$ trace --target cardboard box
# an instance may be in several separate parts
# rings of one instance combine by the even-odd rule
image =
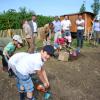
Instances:
[[[60,51],[59,53],[58,60],[63,61],[68,61],[69,59],[69,53],[64,51]]]

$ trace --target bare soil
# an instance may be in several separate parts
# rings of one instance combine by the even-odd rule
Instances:
[[[53,58],[48,62],[45,65],[46,70],[48,75],[51,87],[52,97],[53,97],[52,100],[100,100],[100,47],[96,48],[88,47],[90,48],[83,48],[81,51],[81,53],[78,59],[72,61],[66,62],[59,61]],[[19,95],[17,91],[15,80],[14,78],[9,78],[7,72],[4,72],[0,71],[0,100],[19,100]],[[42,94],[38,97],[39,99],[37,100],[42,100]]]

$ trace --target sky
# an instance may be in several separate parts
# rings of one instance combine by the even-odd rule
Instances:
[[[0,3],[0,12],[3,12],[4,10],[6,11],[10,9],[16,9],[14,10],[19,11],[19,8],[22,7],[26,7],[27,10],[31,10],[36,12],[35,13],[38,15],[51,16],[56,16],[56,15],[60,16],[66,14],[76,13],[80,11],[79,10],[82,4],[83,4],[83,0],[2,0]],[[92,12],[91,5],[92,3],[93,5],[93,0],[85,0],[85,3],[86,11]]]

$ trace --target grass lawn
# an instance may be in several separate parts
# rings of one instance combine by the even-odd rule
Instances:
[[[36,49],[41,48],[43,45],[43,41],[41,40],[36,40]],[[86,48],[91,47],[91,44],[86,40],[84,40],[84,42],[83,47]],[[75,40],[74,38],[72,41],[72,47],[76,48],[77,42],[76,38]],[[16,51],[26,51],[27,49],[27,45],[22,48]],[[51,38],[51,44],[53,44],[53,38]]]
[[[42,47],[43,45],[43,40],[41,40],[37,39],[36,42],[36,49],[38,49]],[[0,44],[3,44],[1,45],[6,44],[12,39],[6,38],[7,39],[3,38],[5,39],[1,38],[0,40]],[[83,44],[84,48],[92,47],[91,46],[91,45],[88,41],[84,40],[84,46]],[[25,51],[27,50],[27,43],[25,46],[20,49],[17,49],[16,52],[22,51],[20,52]],[[72,47],[76,48],[77,41],[78,40],[74,39],[72,41]],[[51,44],[53,44],[53,37],[51,37]]]

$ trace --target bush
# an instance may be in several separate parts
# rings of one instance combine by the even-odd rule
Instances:
[[[0,30],[11,29],[21,29],[22,27],[22,21],[26,19],[29,20],[31,20],[32,14],[32,12],[31,11],[27,11],[26,8],[21,8],[21,11],[17,12],[15,12],[17,11],[13,9],[9,9],[9,10],[5,12],[5,11],[2,13],[0,13],[0,20],[1,18],[0,23]],[[41,27],[48,23],[53,21],[53,17],[47,16],[37,15],[37,19],[38,27]]]

